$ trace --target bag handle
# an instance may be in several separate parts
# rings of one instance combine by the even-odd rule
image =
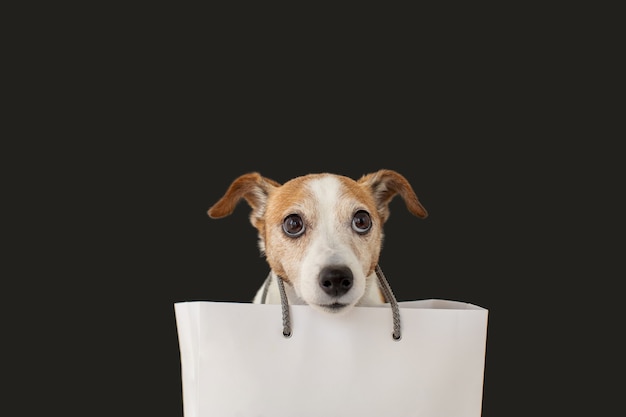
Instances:
[[[393,292],[379,265],[377,263],[376,268],[376,274],[379,280],[380,287],[384,294],[386,299],[390,304],[392,310],[393,322],[393,331],[392,335],[393,339],[397,341],[401,339],[401,327],[399,307],[397,301]]]
[[[386,299],[390,304],[392,310],[393,322],[393,331],[392,335],[393,339],[397,341],[401,339],[401,326],[399,308],[398,304],[389,284],[378,264],[375,270],[379,283],[379,285]],[[289,311],[289,306],[284,286],[283,279],[277,276],[277,279],[281,300],[283,327],[283,334],[287,339],[292,335]]]

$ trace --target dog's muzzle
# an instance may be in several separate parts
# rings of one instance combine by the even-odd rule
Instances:
[[[380,288],[384,295],[386,300],[391,306],[393,318],[393,340],[401,340],[401,334],[400,317],[398,304],[392,291],[379,265],[376,265],[376,274],[379,280]],[[283,320],[283,336],[290,337],[292,333],[290,319],[289,306],[283,280],[280,276],[276,276],[280,295]],[[327,275],[331,283],[339,282],[341,285],[341,281],[334,281],[330,278],[336,278],[337,276],[352,277],[350,270],[344,267],[328,267],[327,269],[336,271],[328,274],[323,270]],[[320,306],[329,308],[332,312],[347,306],[339,303],[334,303],[328,306]],[[324,274],[320,273],[320,285],[325,286],[321,278]],[[272,276],[271,271],[266,281],[267,284]],[[262,302],[264,303],[266,294],[264,291]],[[343,271],[343,273],[338,273],[338,271]],[[346,275],[346,269],[349,271]]]

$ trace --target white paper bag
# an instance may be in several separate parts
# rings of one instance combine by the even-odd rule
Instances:
[[[468,303],[443,300],[423,300],[398,303],[401,320],[401,339],[395,341],[389,304],[377,307],[356,307],[345,315],[324,314],[304,305],[289,305],[292,335],[284,338],[281,305],[201,301],[181,302],[174,304],[180,351],[184,417],[233,416],[310,417],[406,417],[410,416],[441,417],[476,417],[481,416],[488,310]]]

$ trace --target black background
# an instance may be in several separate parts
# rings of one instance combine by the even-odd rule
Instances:
[[[9,177],[29,182],[12,201],[22,216],[14,246],[37,256],[16,257],[20,272],[18,302],[31,301],[32,310],[21,318],[32,327],[11,327],[16,354],[24,354],[39,374],[40,401],[21,401],[29,407],[80,414],[182,416],[180,364],[173,303],[186,300],[249,301],[268,273],[244,202],[229,217],[213,221],[205,213],[238,175],[255,171],[280,182],[311,172],[332,172],[356,178],[382,168],[397,170],[409,180],[430,216],[425,221],[409,215],[399,197],[393,201],[380,263],[399,300],[438,298],[470,302],[489,309],[483,417],[563,413],[564,409],[599,411],[611,396],[609,389],[591,404],[586,386],[606,367],[598,365],[604,355],[592,354],[607,329],[590,315],[600,310],[597,289],[613,290],[606,277],[615,275],[605,261],[619,254],[595,234],[609,215],[608,197],[618,164],[599,162],[598,154],[614,155],[597,141],[605,126],[592,121],[594,91],[601,90],[602,77],[589,77],[581,63],[603,56],[585,40],[585,30],[547,14],[496,12],[497,19],[469,10],[382,14],[376,22],[353,15],[350,26],[340,18],[325,20],[334,30],[293,19],[261,22],[254,11],[154,9],[90,13],[28,41],[34,65],[23,65],[28,80],[16,104],[30,110],[17,137],[26,144],[25,163]],[[32,388],[32,373],[18,371],[25,363],[19,362],[14,387]],[[34,136],[47,139],[34,145]]]

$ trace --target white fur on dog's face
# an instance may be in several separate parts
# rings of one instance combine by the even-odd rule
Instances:
[[[348,307],[354,306],[363,296],[369,284],[366,277],[371,276],[378,261],[382,240],[382,222],[379,217],[373,197],[352,180],[334,175],[313,174],[288,181],[268,197],[265,215],[265,236],[260,241],[261,248],[273,270],[292,285],[297,295],[309,305],[327,311],[338,311],[324,306],[340,303]],[[319,283],[319,276],[322,269],[328,266],[344,266],[349,268],[353,275],[352,287],[338,298],[332,297],[324,292]],[[288,236],[283,229],[283,222],[290,214],[298,214],[304,223],[304,232],[298,237]],[[354,214],[362,210],[370,214],[372,226],[366,233],[358,233],[352,226]]]

